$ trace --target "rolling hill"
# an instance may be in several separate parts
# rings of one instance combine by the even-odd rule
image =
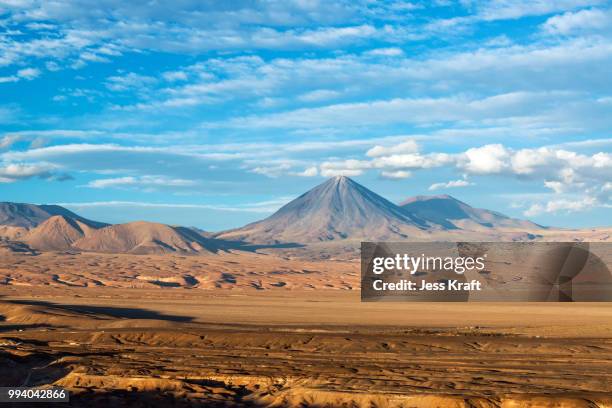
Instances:
[[[140,221],[109,226],[93,231],[73,243],[72,247],[84,251],[112,253],[153,254],[172,253],[181,253],[190,254],[215,252],[222,246],[214,240],[206,238],[191,229],[180,227],[174,227],[162,224]]]
[[[19,243],[33,249],[43,251],[56,251],[75,250],[96,252],[145,254],[160,253],[182,253],[187,254],[212,253],[225,246],[217,240],[204,236],[194,229],[141,221],[123,224],[111,225],[86,219],[60,206],[2,202],[0,206],[0,235],[3,239],[5,251],[21,247],[14,244]]]

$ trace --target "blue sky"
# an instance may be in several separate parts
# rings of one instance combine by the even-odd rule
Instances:
[[[294,197],[334,175],[347,175],[396,203],[416,194],[449,194],[477,206],[555,226],[578,227],[610,225],[612,206],[612,5],[609,1],[559,0],[383,2],[363,1],[234,1],[230,2],[176,1],[68,1],[0,0],[0,200],[40,203],[60,203],[81,214],[103,221],[120,222],[141,219],[219,230],[263,218]]]

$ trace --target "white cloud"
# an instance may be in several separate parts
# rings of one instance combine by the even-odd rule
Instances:
[[[469,186],[474,184],[464,179],[459,179],[457,180],[452,180],[447,182],[435,183],[431,185],[428,189],[432,191],[440,189],[454,188],[463,187]]]
[[[9,76],[4,76],[0,77],[0,83],[8,83],[15,82],[19,81],[19,78],[17,76],[13,75]]]
[[[104,179],[100,179],[91,181],[85,186],[98,189],[111,188],[139,187],[142,188],[171,187],[190,187],[197,184],[195,181],[191,180],[176,178],[171,178],[164,176],[150,175],[136,177],[132,176]]]
[[[298,100],[305,102],[317,102],[332,99],[338,97],[340,94],[340,92],[332,90],[320,89],[321,90],[316,90],[308,92],[298,96]]]
[[[38,164],[16,163],[5,163],[0,165],[0,183],[9,183],[34,177],[50,178],[52,175],[52,171],[58,167],[51,164],[45,163]]]
[[[544,186],[554,191],[555,193],[560,194],[566,192],[567,188],[567,187],[563,182],[559,181],[544,181]]]
[[[364,53],[367,55],[372,56],[395,57],[403,56],[404,54],[403,50],[399,48],[393,47],[389,47],[391,48],[379,48],[370,50]]]
[[[35,68],[25,68],[17,71],[17,75],[20,79],[21,78],[28,80],[31,80],[37,78],[40,74],[40,70],[39,70]]]
[[[612,63],[612,44],[603,38],[573,38],[559,42],[536,42],[523,45],[510,44],[500,47],[484,47],[460,52],[438,51],[424,57],[371,58],[364,54],[352,53],[323,58],[304,55],[298,58],[276,58],[268,60],[258,56],[218,57],[177,68],[178,72],[189,73],[190,81],[169,83],[152,95],[142,95],[142,101],[116,107],[127,111],[140,110],[159,111],[245,100],[261,108],[279,107],[288,101],[317,102],[347,94],[353,102],[371,100],[373,95],[389,92],[396,95],[399,88],[405,91],[400,95],[420,95],[423,87],[444,91],[447,98],[456,97],[459,106],[452,106],[441,98],[437,102],[441,109],[447,104],[446,117],[435,118],[436,109],[413,112],[408,110],[403,118],[393,119],[394,123],[421,123],[431,121],[457,120],[447,113],[464,111],[460,105],[464,102],[476,114],[482,107],[468,103],[485,97],[465,96],[465,83],[471,83],[470,95],[487,95],[493,92],[506,96],[506,103],[510,103],[509,97],[524,98],[507,112],[503,106],[498,106],[499,116],[534,115],[555,106],[555,101],[571,98],[551,90],[601,91],[592,78],[605,76],[604,65]],[[361,115],[334,123],[330,117],[327,125],[303,125],[298,121],[293,125],[277,121],[278,125],[258,124],[262,127],[283,128],[359,125],[367,118],[371,125],[388,123],[389,119],[376,120],[378,110],[384,113],[391,107],[381,106],[382,101],[371,101],[372,110]],[[259,114],[207,125],[221,127],[240,127],[245,120],[249,128],[258,119],[267,119]],[[526,105],[537,108],[533,110],[525,109]],[[549,128],[556,120],[548,120]],[[497,102],[501,104],[505,101],[498,97]],[[484,119],[488,111],[482,110]],[[584,94],[572,98],[584,98]]]
[[[439,167],[453,163],[455,159],[451,154],[443,153],[420,154],[415,153],[411,154],[392,154],[388,156],[380,156],[373,159],[371,163],[374,168],[391,168],[414,169],[423,169]]]
[[[275,178],[288,173],[292,166],[290,163],[278,163],[280,164],[263,165],[252,168],[249,170],[250,172],[266,176],[266,177]]]
[[[477,147],[470,148],[465,151],[451,154],[438,152],[393,154],[396,149],[391,145],[370,149],[366,154],[369,160],[349,160],[327,161],[321,165],[321,174],[325,176],[342,175],[359,175],[370,169],[381,169],[381,177],[394,178],[401,178],[409,175],[408,170],[421,170],[442,167],[465,173],[463,179],[454,180],[432,184],[428,189],[433,190],[470,186],[474,184],[467,180],[468,175],[510,177],[522,180],[540,181],[544,187],[553,191],[560,198],[549,203],[543,203],[539,200],[533,203],[527,211],[527,215],[565,211],[579,211],[598,206],[610,206],[610,184],[608,180],[612,179],[612,153],[600,152],[588,155],[549,146],[527,149],[512,149],[500,144],[491,144]],[[571,194],[581,199],[568,199],[563,194]],[[398,148],[406,148],[405,142],[400,142]]]
[[[382,178],[384,178],[394,180],[404,179],[408,178],[412,176],[412,173],[408,171],[402,170],[399,170],[395,171],[382,171],[380,174]]]
[[[0,139],[0,149],[4,149],[9,148],[15,143],[19,141],[21,137],[17,135],[13,135],[9,134]]]
[[[232,206],[228,205],[204,204],[161,203],[150,202],[128,201],[108,201],[86,202],[61,202],[55,204],[75,210],[86,208],[93,208],[97,207],[110,208],[115,207],[119,208],[124,207],[162,208],[179,209],[196,209],[235,212],[270,213],[277,210],[283,205],[290,201],[294,197],[280,197],[276,199],[258,202],[240,204]]]
[[[507,19],[516,19],[528,16],[544,15],[559,12],[574,10],[579,8],[602,4],[603,0],[557,0],[553,1],[543,0],[514,0],[488,1],[478,0],[474,2],[478,11],[477,14],[477,19],[488,21],[502,20]]]
[[[58,145],[37,148],[21,151],[10,151],[0,154],[0,158],[10,161],[41,159],[57,160],[72,157],[84,157],[90,154],[109,154],[116,155],[120,153],[139,155],[150,155],[153,157],[157,155],[180,157],[190,157],[195,159],[224,161],[244,158],[246,153],[239,151],[209,150],[212,145],[192,146],[177,146],[173,147],[159,146],[138,146],[140,145],[126,146],[109,143],[96,144],[92,143],[76,143],[72,144]]]
[[[491,174],[500,173],[506,169],[508,165],[508,160],[510,157],[510,153],[502,144],[495,144],[491,145],[487,145],[477,148],[470,148],[463,155],[460,166],[470,173],[477,174]]]
[[[2,157],[7,160],[23,160],[32,159],[51,158],[75,154],[98,152],[108,152],[131,151],[143,152],[160,150],[159,148],[145,147],[134,147],[122,146],[114,144],[102,144],[84,143],[82,144],[73,144],[57,145],[20,151],[12,151],[2,154]]]
[[[86,130],[64,129],[52,129],[48,130],[27,130],[11,132],[6,134],[6,137],[12,137],[20,139],[26,139],[26,140],[39,138],[60,139],[72,138],[79,139],[96,138],[94,137],[110,136],[110,135],[98,130]],[[126,135],[119,135],[120,137]]]
[[[445,166],[453,166],[470,174],[481,175],[509,175],[519,177],[527,176],[534,179],[540,178],[547,181],[546,186],[552,189],[559,189],[557,182],[577,184],[586,180],[604,180],[612,175],[612,154],[603,152],[587,155],[548,146],[538,148],[513,150],[501,144],[490,144],[479,147],[470,148],[463,152],[451,154],[445,153],[434,153],[392,154],[394,150],[392,146],[378,152],[369,164],[374,168],[401,168],[424,169]],[[371,150],[365,154],[372,156]]]
[[[514,127],[553,126],[561,121],[567,121],[573,118],[582,122],[583,118],[576,117],[576,110],[563,109],[578,98],[577,94],[565,91],[551,92],[512,92],[477,98],[457,95],[434,98],[398,98],[365,102],[342,103],[312,108],[302,108],[286,112],[238,117],[219,124],[204,124],[210,127],[223,127],[249,129],[257,128],[266,129],[306,129],[330,127],[353,128],[398,125],[421,125],[425,124],[455,122],[460,123],[469,121],[480,125],[511,122]],[[584,109],[604,109],[598,106],[587,106],[598,102],[589,102]],[[560,105],[561,101],[568,101],[566,105]]]
[[[162,73],[162,77],[167,81],[170,82],[185,81],[188,79],[188,75],[186,72],[182,71],[170,71]]]
[[[553,201],[549,201],[543,204],[537,203],[530,206],[524,213],[524,215],[530,217],[539,215],[543,213],[568,213],[584,211],[588,210],[599,205],[596,199],[592,197],[584,197],[584,198],[575,200],[559,199]]]
[[[17,82],[23,79],[28,80],[32,80],[40,76],[40,70],[33,68],[25,68],[17,71],[17,73],[13,75],[7,76],[0,76],[0,83],[12,83]]]
[[[612,167],[612,154],[610,153],[606,153],[601,152],[597,153],[592,156],[593,161],[592,165],[596,168],[607,168]],[[589,163],[585,162],[584,164],[588,165]]]
[[[350,159],[348,160],[323,162],[320,166],[320,174],[324,177],[347,176],[357,176],[363,174],[364,170],[372,167],[372,165],[369,161]]]
[[[345,176],[350,177],[354,177],[363,174],[363,171],[358,169],[335,168],[321,168],[321,175],[325,177]]]
[[[316,166],[312,166],[307,168],[301,172],[293,173],[293,175],[304,177],[314,177],[318,175],[318,170]]]
[[[255,41],[259,40],[263,43],[272,44],[273,40],[279,45],[283,43],[287,44],[292,42],[313,45],[322,47],[332,45],[338,45],[348,40],[372,37],[377,34],[377,29],[370,25],[364,24],[364,25],[348,27],[331,27],[321,28],[314,30],[307,30],[303,32],[295,33],[289,32],[278,38],[272,39],[267,35],[271,32],[259,32],[254,39]]]
[[[82,53],[81,53],[77,62],[75,63],[77,67],[84,66],[86,63],[91,62],[99,62],[106,63],[111,61],[107,58],[97,54],[97,53],[87,51]],[[73,66],[75,66],[74,63]]]
[[[512,167],[517,174],[532,174],[537,169],[548,165],[555,154],[555,152],[549,148],[543,147],[544,148],[532,149],[521,149],[512,156],[511,161]]]
[[[29,58],[54,59],[66,66],[81,68],[90,62],[107,62],[110,58],[128,52],[156,51],[176,53],[197,54],[205,52],[250,49],[305,49],[332,48],[372,38],[384,39],[391,34],[390,30],[367,24],[355,25],[355,21],[363,21],[371,11],[366,4],[325,4],[298,2],[261,2],[220,6],[215,4],[186,2],[171,8],[165,3],[151,3],[144,9],[131,3],[114,1],[97,4],[74,1],[50,2],[29,2],[25,7],[0,7],[4,22],[9,28],[21,23],[19,35],[9,35],[0,42],[0,66],[20,63]]]
[[[157,80],[154,77],[138,74],[134,72],[119,76],[112,76],[107,78],[106,82],[106,86],[109,90],[113,91],[120,92],[126,91],[132,89],[141,89],[156,83]]]
[[[586,9],[573,12],[567,12],[563,14],[550,17],[542,26],[543,30],[550,34],[561,35],[568,35],[576,32],[595,31],[607,29],[612,25],[612,12],[609,10],[593,9]]]
[[[419,148],[415,140],[408,140],[402,143],[392,146],[385,146],[377,145],[368,150],[366,154],[367,156],[372,157],[386,156],[396,154],[417,153]]]

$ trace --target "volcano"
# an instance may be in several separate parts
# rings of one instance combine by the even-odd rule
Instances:
[[[347,177],[339,176],[328,180],[290,202],[269,217],[241,228],[219,233],[218,238],[258,243],[286,243],[290,242],[307,243],[347,239],[358,240],[400,240],[423,235],[432,225],[425,220],[411,214],[389,201]]]

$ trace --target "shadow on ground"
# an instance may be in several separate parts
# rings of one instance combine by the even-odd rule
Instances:
[[[189,316],[171,315],[165,314],[150,310],[137,308],[129,308],[100,306],[78,305],[71,305],[55,303],[45,301],[23,300],[12,300],[6,302],[21,305],[39,306],[58,311],[63,311],[82,314],[95,319],[106,317],[136,319],[162,320],[176,322],[191,322],[194,318]]]
[[[306,245],[295,243],[287,243],[265,244],[254,244],[243,241],[224,241],[224,250],[236,250],[248,252],[255,252],[262,249],[284,249],[301,248],[306,247]]]

